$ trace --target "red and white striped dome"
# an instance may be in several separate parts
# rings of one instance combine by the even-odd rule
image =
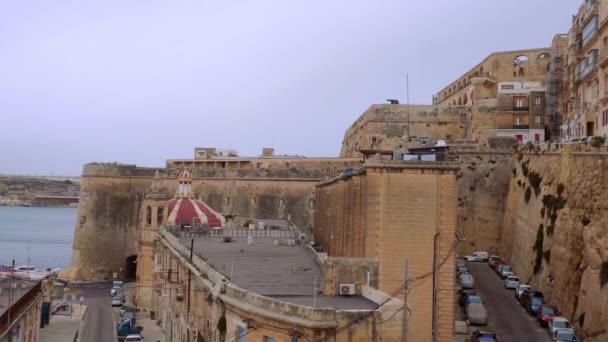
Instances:
[[[225,218],[220,214],[216,212],[204,203],[198,200],[189,198],[174,198],[168,202],[168,224],[173,225],[183,225],[202,224],[211,227],[224,227],[225,223]]]
[[[215,228],[216,227],[224,227],[225,223],[225,218],[220,214],[216,212],[204,203],[193,198],[192,189],[192,174],[185,168],[178,177],[178,188],[175,194],[175,198],[171,200],[167,203],[168,213],[168,224],[173,225],[189,225],[200,224]]]

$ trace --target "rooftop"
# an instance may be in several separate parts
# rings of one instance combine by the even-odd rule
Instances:
[[[224,242],[222,237],[200,237],[194,238],[194,252],[200,257],[204,257],[205,262],[230,279],[236,285],[242,288],[255,293],[290,303],[308,306],[313,306],[315,282],[317,290],[316,303],[316,308],[334,308],[342,310],[367,310],[375,308],[375,303],[361,296],[344,297],[340,296],[325,296],[318,294],[322,288],[323,274],[321,267],[316,261],[312,251],[307,249],[305,245],[297,244],[287,245],[287,238],[261,237],[253,238],[253,244],[248,244],[246,236],[232,238],[233,242]],[[191,238],[180,238],[180,243],[189,247]],[[275,246],[275,240],[280,243]]]

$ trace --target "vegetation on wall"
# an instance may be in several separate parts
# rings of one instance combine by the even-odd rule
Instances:
[[[529,161],[525,161],[521,163],[522,172],[525,178],[526,177],[528,176],[529,168]]]
[[[584,225],[582,226],[586,226],[592,221],[587,217],[586,216],[581,218],[581,223]]]
[[[542,182],[542,178],[539,174],[534,171],[529,171],[528,176],[528,178],[533,189],[534,189],[535,195],[537,198],[539,195],[541,190],[540,186]]]
[[[551,255],[551,249],[547,249],[549,250],[544,251],[543,256],[545,260],[548,264],[550,263]]]
[[[533,270],[536,275],[540,270],[542,266],[543,252],[544,236],[543,225],[541,224],[538,229],[535,243],[533,247],[533,249],[536,253],[535,261]]]
[[[527,204],[529,202],[531,195],[531,188],[529,187],[527,187],[524,194],[525,203]]]
[[[542,209],[546,208],[548,217],[550,222],[547,226],[547,235],[552,236],[554,232],[556,222],[558,215],[558,211],[564,208],[566,203],[566,199],[562,197],[563,189],[563,185],[560,184],[561,188],[558,184],[558,197],[551,194],[544,195],[542,201],[544,208]],[[541,210],[541,216],[544,216],[544,211]]]
[[[601,287],[604,287],[607,283],[608,285],[608,261],[604,261],[601,265],[600,270],[600,281]]]

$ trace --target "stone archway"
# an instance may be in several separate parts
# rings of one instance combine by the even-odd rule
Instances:
[[[130,255],[132,256],[128,256],[125,260],[124,273],[124,281],[126,282],[135,281],[137,276],[136,272],[137,268],[137,255]]]

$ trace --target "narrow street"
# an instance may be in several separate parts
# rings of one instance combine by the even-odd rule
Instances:
[[[82,292],[77,288],[75,292],[84,297],[84,302],[88,307],[82,341],[84,342],[109,342],[116,341],[115,331],[113,319],[113,310],[111,306],[111,300],[110,293],[111,283],[97,283],[93,284],[88,284],[81,288]]]
[[[546,329],[540,327],[535,318],[527,313],[525,309],[521,306],[514,296],[513,290],[505,289],[503,281],[494,272],[489,266],[487,262],[468,262],[467,266],[475,281],[475,291],[481,296],[485,303],[488,313],[489,321],[487,329],[497,332],[499,342],[550,342],[551,340]]]

